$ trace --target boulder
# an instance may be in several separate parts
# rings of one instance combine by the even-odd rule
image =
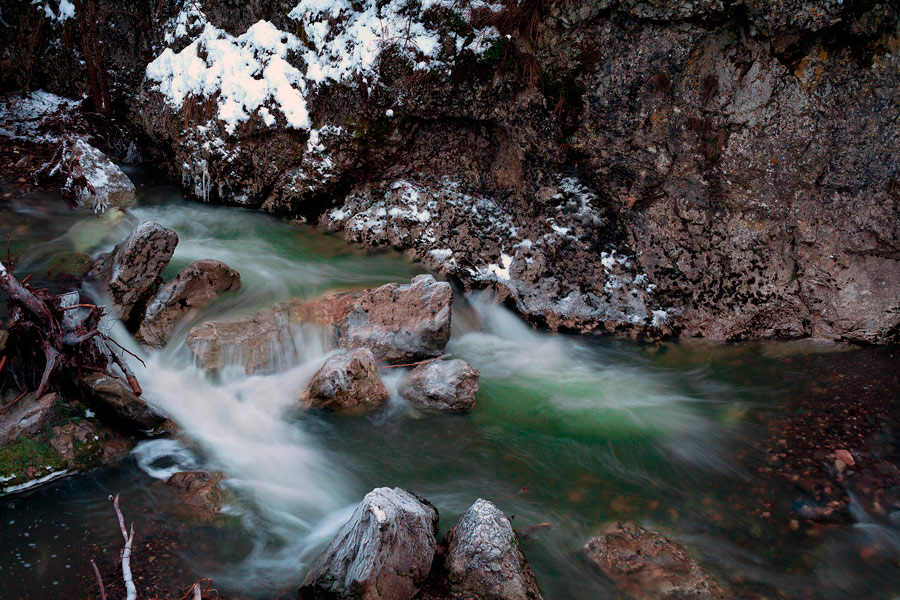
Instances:
[[[90,255],[82,252],[70,252],[55,255],[52,260],[48,270],[48,274],[55,278],[61,278],[80,279],[93,268],[94,260]]]
[[[99,413],[106,414],[132,428],[142,431],[149,431],[161,425],[167,419],[152,408],[140,397],[136,395],[127,387],[118,381],[102,373],[93,373],[82,377],[82,390],[85,396],[85,401]]]
[[[240,364],[248,375],[276,371],[291,364],[298,357],[298,351],[294,338],[294,330],[290,303],[283,303],[258,311],[246,319],[229,322],[207,322],[192,328],[187,339],[187,344],[199,364],[208,371],[213,372],[233,364]]]
[[[420,275],[409,284],[391,284],[357,292],[329,294],[311,301],[295,300],[258,311],[246,319],[233,322],[208,322],[193,328],[188,337],[187,343],[196,358],[207,370],[214,371],[232,362],[242,364],[248,374],[277,370],[291,364],[291,359],[297,356],[293,328],[303,324],[326,327],[329,348],[354,349],[368,347],[377,359],[393,363],[411,362],[440,356],[450,338],[452,292],[448,283],[436,281],[431,275]]]
[[[111,207],[123,207],[136,202],[136,192],[135,187],[129,178],[103,153],[89,144],[83,139],[78,139],[72,147],[71,154],[71,159],[77,159],[87,181],[93,189],[80,188],[77,194],[77,200],[80,205],[92,207],[95,212],[102,212]]]
[[[307,388],[300,396],[300,400],[306,407],[341,411],[378,405],[389,399],[389,393],[378,373],[374,356],[368,348],[361,348],[350,351],[343,351],[327,358],[324,364],[313,376]]]
[[[475,396],[478,390],[479,371],[460,359],[434,361],[417,366],[408,375],[403,393],[405,399],[416,407],[446,411],[459,411],[471,409],[475,406]]]
[[[689,556],[684,548],[661,535],[632,524],[620,524],[603,535],[592,538],[583,549],[584,556],[615,584],[618,589],[633,600],[720,599],[726,598],[722,589],[694,559]]]
[[[137,338],[149,346],[156,347],[164,346],[180,320],[213,301],[222,293],[239,289],[241,285],[240,274],[220,261],[207,259],[195,262],[181,269],[174,279],[162,285],[147,306],[142,322],[138,329]]]
[[[179,490],[180,502],[179,507],[180,511],[193,518],[202,521],[208,521],[221,511],[224,499],[224,493],[219,484],[224,476],[220,473],[209,473],[201,471],[176,472],[167,480],[166,485]]]
[[[443,543],[447,548],[445,559],[445,571],[449,590],[456,594],[473,594],[485,600],[536,600],[542,598],[535,578],[520,547],[509,520],[492,502],[479,498],[462,516],[456,525],[448,533]]]
[[[144,221],[132,233],[109,253],[101,256],[88,275],[103,286],[111,299],[113,312],[128,326],[140,315],[139,309],[147,302],[159,285],[159,278],[171,259],[178,241],[177,233],[151,221]]]
[[[37,400],[33,391],[14,404],[0,411],[0,445],[11,442],[19,438],[30,437],[36,434],[48,424],[53,417],[52,410],[57,397],[56,393],[47,393]]]
[[[437,510],[426,501],[400,488],[377,488],[365,496],[349,520],[339,531],[320,557],[300,588],[300,599],[411,600],[422,586],[428,575],[435,555],[438,520]]]
[[[449,340],[451,331],[451,306],[453,297],[450,285],[445,282],[437,282],[432,275],[421,275],[414,278],[410,284],[388,284],[375,289],[355,293],[330,295],[320,299],[320,303],[334,302],[347,311],[332,321],[330,329],[331,343],[338,347],[348,349],[368,347],[378,359],[393,363],[412,362],[440,356]],[[335,316],[343,312],[337,309]]]

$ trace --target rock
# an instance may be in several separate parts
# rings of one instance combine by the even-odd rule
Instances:
[[[6,344],[8,337],[8,332],[5,328],[0,328],[0,351],[5,350]]]
[[[720,587],[695,560],[690,557],[682,546],[670,541],[661,535],[632,524],[620,524],[607,533],[589,540],[583,550],[584,556],[615,584],[618,589],[634,600],[725,599],[725,594]]]
[[[446,411],[457,411],[468,410],[474,407],[480,373],[463,360],[454,359],[451,360],[434,361],[417,366],[408,375],[403,393],[405,400],[418,407]]]
[[[217,472],[212,474],[200,471],[177,472],[167,480],[166,484],[180,491],[181,502],[179,506],[188,515],[201,521],[208,521],[221,511],[224,499],[224,493],[219,484],[223,478],[223,474]]]
[[[139,318],[141,306],[149,300],[159,284],[159,278],[171,259],[178,241],[177,233],[151,221],[146,221],[141,224],[109,254],[101,256],[88,275],[103,286],[112,300],[112,309],[127,326],[133,325],[134,319]]]
[[[33,436],[47,425],[53,417],[52,412],[53,406],[58,396],[54,393],[45,393],[39,400],[35,400],[35,393],[32,392],[21,399],[15,404],[0,411],[0,445],[8,443],[20,438]]]
[[[161,347],[165,345],[179,321],[217,298],[219,294],[240,289],[241,281],[239,273],[220,261],[207,259],[195,262],[181,269],[174,279],[162,285],[147,306],[143,319],[137,331],[137,339],[152,347]]]
[[[342,411],[379,405],[388,399],[389,394],[378,373],[374,355],[366,347],[350,351],[343,351],[326,359],[325,363],[313,376],[306,390],[301,394],[300,401],[309,408],[326,409],[336,411]]]
[[[437,282],[432,275],[419,275],[408,284],[388,284],[375,289],[355,293],[326,296],[318,302],[324,304],[332,301],[347,309],[346,314],[332,322],[330,331],[332,343],[341,348],[350,349],[368,347],[378,359],[393,363],[413,362],[441,355],[450,337],[452,292],[447,282]]]
[[[448,587],[451,592],[473,594],[485,600],[536,600],[542,598],[535,578],[520,547],[509,520],[492,502],[479,498],[462,516],[456,525],[447,534],[443,544],[447,546],[445,566]]]
[[[290,303],[283,303],[278,305],[258,311],[246,319],[230,322],[207,322],[192,328],[187,339],[187,344],[198,363],[208,371],[213,372],[234,364],[240,364],[248,375],[276,371],[293,364],[299,355],[295,339],[295,324]]]
[[[329,294],[311,301],[294,300],[261,310],[246,319],[232,322],[209,322],[192,328],[186,342],[197,360],[210,372],[236,362],[241,364],[248,374],[274,371],[294,364],[299,352],[294,337],[303,325],[325,327],[328,347],[346,349],[369,348],[378,360],[393,362],[410,362],[440,356],[449,341],[452,297],[449,283],[438,283],[431,275],[420,275],[409,284],[391,284],[358,292]]]
[[[411,600],[427,579],[435,554],[438,519],[437,510],[426,501],[399,488],[378,488],[368,493],[322,554],[300,588],[300,599]]]
[[[855,461],[850,451],[843,449],[839,449],[834,451],[835,458],[840,461],[841,461],[847,466],[851,466],[851,467],[855,465]]]
[[[118,381],[101,373],[93,373],[82,377],[82,390],[85,396],[85,402],[100,414],[105,414],[129,427],[142,431],[149,431],[161,425],[166,420],[165,416],[158,413],[145,402],[141,397],[137,396],[127,387]]]
[[[81,252],[62,253],[54,256],[48,269],[48,273],[54,277],[58,277],[62,276],[77,279],[81,278],[90,271],[94,263],[93,258],[88,254]]]
[[[82,139],[78,139],[72,147],[71,157],[78,160],[85,177],[94,189],[92,193],[89,189],[78,189],[77,198],[80,205],[89,205],[97,212],[102,212],[111,207],[123,207],[136,202],[136,190],[129,178],[105,155]]]

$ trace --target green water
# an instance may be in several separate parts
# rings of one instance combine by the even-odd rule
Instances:
[[[476,409],[465,415],[418,415],[395,396],[385,408],[357,417],[299,411],[295,395],[325,355],[319,339],[308,338],[299,364],[282,374],[211,381],[193,366],[182,342],[190,323],[184,324],[164,352],[146,356],[147,370],[137,369],[149,401],[168,412],[184,429],[182,440],[146,440],[119,466],[64,480],[26,493],[0,499],[0,598],[71,598],[73,590],[93,590],[88,559],[116,552],[121,543],[106,500],[109,493],[123,493],[123,507],[140,532],[152,532],[176,547],[165,560],[175,589],[210,576],[226,598],[293,597],[309,566],[361,497],[375,486],[401,486],[428,498],[440,511],[442,532],[479,496],[496,502],[528,536],[521,543],[547,599],[616,598],[615,588],[580,557],[581,546],[611,521],[630,520],[658,529],[687,544],[703,564],[722,580],[769,598],[889,598],[900,589],[900,535],[895,525],[862,521],[809,534],[789,527],[790,488],[758,477],[756,451],[767,418],[792,410],[793,399],[816,380],[822,368],[840,369],[843,355],[818,346],[776,343],[730,345],[688,341],[657,344],[536,332],[486,298],[457,295],[450,352],[471,362],[482,374]],[[407,280],[424,269],[395,252],[363,252],[318,229],[253,212],[185,202],[168,182],[137,172],[143,202],[125,218],[101,220],[63,208],[55,197],[33,198],[0,206],[0,215],[16,235],[20,272],[44,272],[59,253],[107,251],[139,221],[150,218],[176,230],[181,239],[167,277],[194,259],[221,259],[242,274],[243,288],[193,317],[193,322],[238,317],[286,298]],[[170,516],[171,493],[159,482],[175,469],[198,468],[223,469],[229,494],[225,516],[210,526],[187,525]],[[864,560],[858,552],[877,538],[886,552],[878,561]],[[774,499],[783,512],[771,518],[758,515],[762,499]],[[384,372],[388,387],[396,389],[400,373]],[[150,559],[138,549],[135,563]]]

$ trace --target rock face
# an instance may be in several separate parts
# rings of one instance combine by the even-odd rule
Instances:
[[[447,546],[445,565],[448,586],[451,592],[458,594],[473,594],[485,600],[534,600],[542,598],[535,578],[519,545],[509,520],[494,504],[480,498],[463,515],[454,528],[449,531],[444,542]]]
[[[118,381],[100,373],[93,373],[82,378],[85,401],[99,413],[104,413],[116,420],[128,426],[141,431],[146,431],[154,429],[165,421],[166,417],[153,410],[144,400]]]
[[[93,187],[93,192],[87,189],[79,189],[77,201],[82,205],[89,205],[97,212],[102,212],[111,207],[124,207],[136,202],[136,191],[134,185],[121,169],[99,150],[92,146],[83,139],[79,138],[72,147],[72,158],[78,160],[87,182]]]
[[[122,321],[129,325],[140,316],[142,308],[159,285],[159,278],[171,259],[178,241],[177,233],[151,221],[144,221],[110,253],[101,257],[91,271],[90,276],[104,286],[112,301],[112,308]]]
[[[223,477],[221,473],[208,473],[200,471],[176,472],[166,481],[166,485],[170,486],[180,491],[180,507],[186,516],[203,521],[209,521],[222,510],[224,494],[219,484]]]
[[[194,311],[212,302],[222,293],[239,289],[241,284],[240,274],[219,260],[201,260],[184,267],[173,280],[167,282],[160,287],[155,296],[148,304],[137,333],[138,339],[151,347],[160,347],[164,346],[180,320],[188,316]]]
[[[689,556],[683,547],[670,541],[661,535],[631,524],[619,524],[615,529],[604,535],[593,538],[585,545],[583,552],[586,558],[595,565],[627,596],[636,600],[719,599],[723,600],[727,597],[719,586],[696,561]]]
[[[342,411],[379,405],[388,399],[389,394],[378,373],[374,355],[366,347],[350,351],[344,351],[328,358],[320,369],[314,374],[310,383],[300,398],[300,402],[309,408],[315,408]]]
[[[449,284],[437,281],[431,275],[420,275],[407,284],[391,284],[358,292],[329,294],[312,301],[292,301],[261,310],[244,320],[232,322],[208,322],[193,328],[186,342],[197,359],[207,370],[216,370],[235,362],[243,365],[248,374],[276,370],[289,365],[298,356],[295,335],[303,324],[325,328],[326,341],[330,349],[340,348],[348,350],[368,347],[377,359],[395,363],[409,362],[440,356],[450,338],[452,294]]]
[[[435,361],[417,366],[409,373],[403,393],[404,398],[416,407],[449,411],[469,410],[475,406],[475,396],[478,390],[479,371],[460,359]]]
[[[435,508],[425,501],[399,488],[377,488],[366,496],[317,561],[300,589],[301,599],[411,600],[426,580],[435,554],[438,514]]]

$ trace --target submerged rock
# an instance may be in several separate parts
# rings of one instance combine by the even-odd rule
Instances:
[[[138,339],[148,345],[154,347],[164,346],[180,320],[190,315],[190,313],[212,302],[222,293],[239,289],[241,285],[240,274],[221,261],[208,259],[195,262],[181,269],[174,279],[163,284],[149,303],[137,332]]]
[[[520,547],[509,520],[492,502],[479,498],[462,516],[457,524],[447,534],[443,544],[447,546],[444,562],[448,589],[455,594],[473,594],[484,600],[537,600],[542,598],[535,578]]]
[[[378,373],[374,357],[371,351],[365,348],[341,352],[328,358],[323,365],[313,376],[307,388],[300,396],[300,401],[309,408],[315,408],[342,411],[379,405],[388,399],[389,393]]]
[[[402,397],[417,407],[447,411],[455,411],[468,410],[474,407],[480,373],[465,361],[459,359],[434,361],[417,366],[408,375]]]
[[[187,344],[198,363],[208,371],[216,371],[232,364],[242,365],[247,375],[275,371],[290,365],[298,356],[298,349],[295,342],[295,322],[292,316],[292,305],[288,302],[258,311],[246,319],[229,322],[207,322],[192,328],[187,339]]]
[[[141,314],[135,308],[141,308],[148,300],[159,285],[159,278],[171,259],[178,241],[177,233],[152,221],[146,221],[137,226],[132,233],[109,253],[104,255],[96,262],[89,275],[103,286],[112,300],[112,309],[127,326]]]
[[[671,541],[659,534],[632,524],[620,524],[611,531],[588,541],[583,550],[584,556],[615,584],[619,590],[634,600],[726,599],[723,590],[694,559],[690,557],[682,546]]]
[[[120,382],[102,373],[93,373],[82,377],[82,390],[85,396],[85,402],[92,407],[99,413],[105,414],[113,419],[122,423],[129,427],[142,431],[149,431],[159,426],[166,420],[165,416],[158,413],[141,398]]]
[[[435,555],[438,518],[437,510],[426,501],[400,488],[377,488],[365,496],[349,520],[340,530],[319,558],[300,589],[300,598],[307,600],[343,599],[364,600],[411,600],[422,586],[428,575]]]
[[[97,212],[102,212],[111,207],[123,207],[136,202],[136,191],[134,185],[121,169],[99,150],[89,144],[83,139],[78,139],[72,147],[71,158],[78,160],[87,182],[93,187],[93,191],[82,188],[77,192],[77,199],[80,205],[89,205]]]
[[[224,493],[219,484],[223,478],[223,473],[209,473],[201,471],[176,472],[166,481],[167,485],[180,491],[180,498],[179,511],[187,516],[202,521],[208,521],[221,511],[224,500]]]

